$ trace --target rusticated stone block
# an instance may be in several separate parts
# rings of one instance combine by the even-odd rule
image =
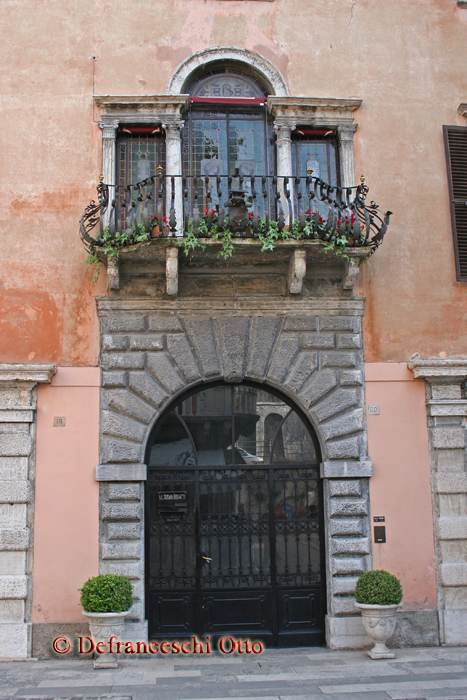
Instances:
[[[363,516],[367,515],[368,509],[368,503],[366,500],[360,499],[343,498],[343,499],[332,498],[330,504],[330,509],[331,517],[340,516]]]
[[[127,386],[128,382],[128,373],[124,371],[102,371],[102,387],[107,388],[123,388]]]
[[[353,349],[359,349],[361,346],[361,335],[359,334],[352,335],[348,334],[338,334],[336,338],[338,350]]]
[[[372,476],[372,462],[369,460],[355,460],[334,461],[326,461],[320,464],[320,474],[321,478],[336,479],[342,479],[368,477],[368,478]]]
[[[322,425],[322,433],[325,439],[328,440],[339,436],[357,432],[363,430],[364,418],[362,409],[356,409]]]
[[[198,361],[206,377],[221,376],[221,366],[217,351],[218,346],[218,342],[215,325],[213,319],[197,318],[199,319],[191,318],[184,321],[191,338],[194,348],[196,352]]]
[[[451,384],[453,385],[445,384],[431,384],[431,396],[433,400],[458,400],[462,398],[461,388],[461,384]]]
[[[129,380],[129,385],[132,390],[143,398],[149,403],[155,407],[159,407],[168,399],[168,395],[164,388],[157,382],[152,377],[148,372],[139,372],[137,373],[131,373]]]
[[[467,473],[446,473],[438,474],[435,478],[436,489],[437,493],[467,493]]]
[[[128,337],[125,335],[104,335],[102,338],[102,351],[124,351],[128,349]]]
[[[4,433],[0,440],[0,456],[28,456],[30,453],[30,440],[29,433]]]
[[[124,576],[130,579],[140,579],[142,576],[142,567],[140,562],[121,561],[103,560],[102,563],[102,573],[109,573]]]
[[[370,553],[370,544],[368,538],[359,538],[353,537],[347,538],[341,537],[331,538],[331,549],[333,554],[343,554],[362,555],[366,555]]]
[[[141,560],[143,552],[142,549],[142,543],[138,542],[134,542],[121,542],[113,544],[105,543],[102,546],[102,559],[120,560],[133,559]]]
[[[167,348],[177,367],[180,372],[184,377],[187,382],[191,383],[199,379],[201,375],[199,366],[189,343],[184,335],[171,335],[167,336]]]
[[[340,370],[339,373],[339,384],[342,386],[363,386],[363,372],[360,370]]]
[[[301,344],[302,348],[307,349],[331,349],[335,348],[335,336],[332,334],[319,334],[315,333],[313,334],[302,334],[301,339]]]
[[[16,551],[27,550],[29,546],[29,528],[25,527],[0,527],[0,550],[11,551]]]
[[[127,462],[138,463],[142,462],[143,450],[144,446],[140,443],[127,442],[113,438],[106,438],[102,440],[101,448],[105,463],[106,462]]]
[[[467,540],[467,516],[453,516],[451,517],[440,517],[438,520],[439,536],[441,540]],[[467,553],[467,542],[465,545]]]
[[[0,599],[25,599],[27,596],[27,585],[28,577],[25,575],[12,576],[6,575],[0,575]]]
[[[318,318],[314,316],[289,316],[285,321],[283,329],[285,331],[318,331]]]
[[[331,395],[313,406],[313,410],[320,423],[336,414],[354,406],[358,404],[358,397],[356,389],[337,389],[331,393]]]
[[[106,370],[132,370],[143,369],[145,365],[145,357],[144,353],[134,352],[135,353],[130,352],[126,353],[120,353],[104,354],[102,360],[102,367]]]
[[[250,329],[250,318],[233,317],[228,319],[218,319],[217,323],[219,340],[225,381],[241,381],[245,373],[246,361],[248,356]]]
[[[141,505],[138,503],[125,504],[103,503],[101,506],[101,514],[103,520],[121,521],[124,520],[140,520],[142,516],[142,512]]]
[[[314,374],[301,391],[300,390],[300,395],[303,401],[309,406],[311,406],[337,386],[337,379],[335,371],[325,370]]]
[[[142,532],[140,523],[124,523],[116,522],[118,523],[109,522],[107,526],[108,538],[110,540],[133,540],[131,539],[139,540],[142,536]]]
[[[0,600],[0,624],[7,622],[24,622],[24,600],[14,600]]]
[[[14,504],[0,504],[0,526],[7,527],[18,527],[22,526],[25,527],[27,523],[27,511],[28,505],[20,503],[16,503]]]
[[[152,419],[154,415],[154,408],[141,399],[137,397],[133,394],[127,391],[121,391],[116,390],[107,392],[106,396],[108,407],[113,409],[118,412],[131,417],[143,423],[148,424]]]
[[[459,427],[436,427],[432,429],[431,434],[432,432],[433,447],[439,449],[445,449],[464,448],[466,443],[466,434],[464,429]]]
[[[117,315],[107,316],[102,317],[102,328],[105,333],[139,332],[146,331],[146,317],[139,314],[121,312]]]
[[[26,551],[0,551],[0,573],[7,575],[26,575]]]
[[[182,332],[183,328],[181,323],[178,317],[174,316],[148,316],[148,330],[153,331],[164,333],[175,332]]]
[[[108,489],[108,497],[109,501],[136,500],[140,501],[141,495],[141,487],[139,483],[124,483],[110,483]]]
[[[355,596],[339,596],[332,599],[332,611],[334,615],[354,615],[356,611],[355,604]]]
[[[299,351],[299,336],[296,334],[289,334],[285,335],[282,335],[276,347],[272,361],[267,374],[267,377],[279,383],[282,381],[292,365]]]
[[[31,500],[32,492],[31,483],[28,481],[0,481],[0,503],[29,503]]]
[[[467,563],[445,563],[440,565],[441,583],[445,586],[467,586]]]
[[[160,335],[155,335],[146,334],[142,335],[130,335],[130,342],[129,346],[131,351],[163,351],[165,344],[164,337]]]
[[[133,441],[142,442],[145,436],[146,430],[145,426],[144,426],[132,419],[110,411],[101,411],[101,427],[103,434],[112,435],[116,437],[125,438]]]
[[[19,659],[26,659],[28,656],[28,625],[22,621],[15,623],[4,623],[0,625],[0,658]]]
[[[96,465],[95,477],[96,481],[107,482],[138,482],[145,481],[147,477],[147,468],[145,464],[139,463],[123,463],[119,464],[111,463]]]
[[[296,359],[283,384],[291,389],[297,393],[317,367],[318,361],[317,353],[301,352]]]
[[[347,558],[339,558],[337,557],[332,559],[332,573],[340,575],[361,575],[366,569],[366,564],[364,558],[351,557]]]
[[[252,335],[250,349],[250,354],[248,364],[248,376],[262,379],[265,376],[271,353],[271,350],[274,346],[279,333],[280,328],[283,322],[283,318],[255,317],[253,321]]]
[[[350,316],[329,316],[329,317],[320,317],[320,331],[350,331],[357,332],[359,329],[359,321],[357,318]]]
[[[170,358],[166,353],[147,354],[147,366],[149,370],[165,389],[170,393],[174,393],[185,387],[185,382],[175,368]]]
[[[12,480],[27,479],[28,475],[28,457],[4,456],[6,457],[0,457],[0,480]]]
[[[364,526],[363,521],[359,518],[346,519],[342,518],[331,519],[331,536],[354,536],[363,535],[364,531]]]
[[[329,493],[330,497],[340,497],[345,496],[360,497],[362,494],[362,484],[360,480],[354,480],[350,479],[342,481],[336,480],[329,480]]]
[[[464,449],[443,449],[439,450],[436,450],[435,455],[438,473],[457,472],[464,473],[465,469],[465,453]]]
[[[321,367],[326,368],[355,368],[358,364],[358,359],[357,354],[353,353],[335,351],[321,352]]]
[[[360,451],[360,439],[357,437],[327,443],[326,448],[329,459],[341,460],[346,459],[355,459],[359,457]],[[349,474],[349,476],[353,476],[353,474]]]
[[[333,576],[332,581],[332,591],[333,595],[353,595],[358,578],[359,577],[351,576]]]

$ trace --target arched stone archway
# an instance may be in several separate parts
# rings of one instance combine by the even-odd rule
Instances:
[[[254,51],[232,47],[213,47],[196,52],[183,61],[175,70],[171,77],[166,91],[167,95],[175,95],[183,92],[192,75],[202,66],[208,68],[210,63],[219,62],[234,62],[243,64],[258,74],[268,86],[272,95],[280,97],[289,96],[289,92],[286,81],[278,69],[268,60]]]
[[[193,300],[168,301],[115,298],[100,300],[99,307],[102,331],[102,369],[101,454],[95,477],[101,482],[101,571],[127,574],[135,583],[136,602],[130,620],[134,638],[144,634],[144,570],[143,483],[146,478],[144,451],[151,429],[168,404],[190,387],[215,380],[237,383],[250,379],[278,389],[290,397],[309,418],[318,436],[322,454],[321,475],[324,479],[324,496],[327,572],[327,643],[331,646],[358,646],[363,638],[360,619],[353,616],[353,591],[358,574],[369,567],[368,477],[371,473],[371,465],[366,456],[361,325],[363,302],[357,299],[318,299],[299,301],[264,302],[259,312],[254,303],[230,301],[211,302],[209,309]]]

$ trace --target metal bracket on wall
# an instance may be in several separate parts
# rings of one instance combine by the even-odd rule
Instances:
[[[303,280],[306,274],[306,250],[297,248],[293,250],[289,263],[288,284],[290,294],[298,294],[302,292]]]

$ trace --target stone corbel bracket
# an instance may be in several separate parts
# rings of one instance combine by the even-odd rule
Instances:
[[[179,270],[178,255],[179,249],[175,246],[166,248],[166,291],[168,296],[177,296],[178,292],[178,276]]]
[[[306,250],[302,249],[293,249],[290,259],[288,274],[288,286],[290,294],[301,294],[303,283],[306,273]]]
[[[120,287],[119,261],[118,256],[117,258],[108,259],[107,267],[108,281],[108,285],[110,290],[118,290]]]
[[[353,291],[354,286],[359,272],[360,264],[360,258],[353,258],[349,260],[346,260],[345,269],[344,275],[342,281],[342,289],[348,291]]]
[[[467,103],[461,103],[458,108],[458,112],[465,118],[467,119]],[[467,8],[467,0],[464,1],[466,2],[462,5],[460,6]]]

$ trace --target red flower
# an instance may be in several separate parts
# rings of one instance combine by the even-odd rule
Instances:
[[[249,213],[249,217],[251,220],[254,216],[254,212],[252,211],[250,212]]]

